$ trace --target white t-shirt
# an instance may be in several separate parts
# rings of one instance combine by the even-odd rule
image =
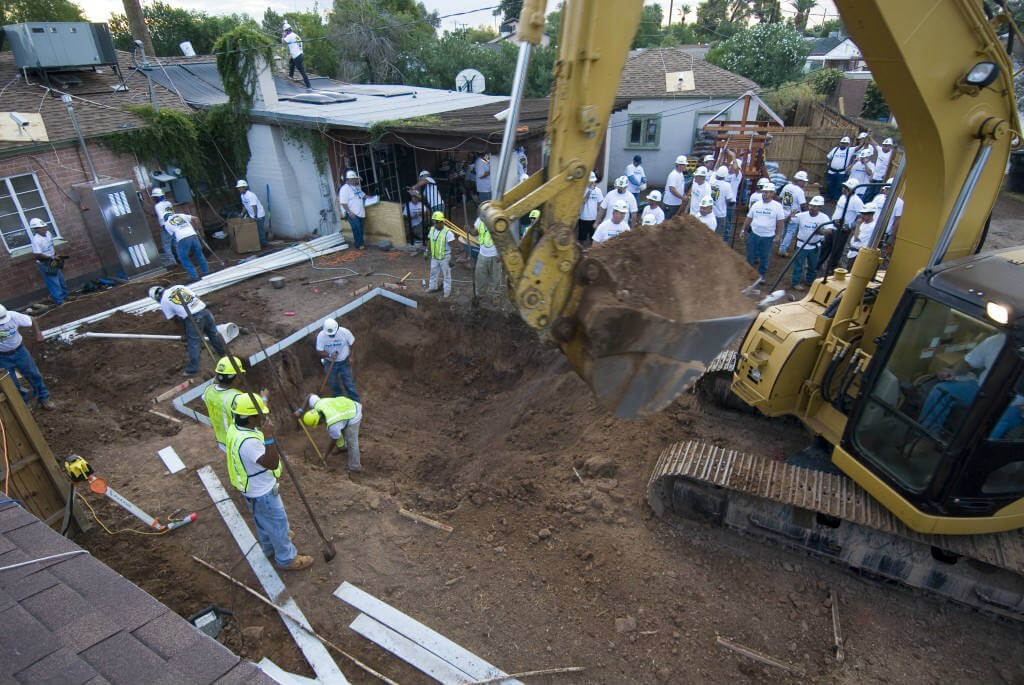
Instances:
[[[12,352],[22,345],[23,339],[18,329],[20,327],[30,327],[32,324],[32,317],[13,311],[8,310],[9,317],[5,323],[0,324],[0,352]]]
[[[622,233],[630,231],[629,222],[625,219],[617,224],[612,221],[611,216],[602,222],[595,231],[592,240],[596,243],[600,243]]]
[[[642,165],[636,165],[629,163],[625,170],[625,175],[628,181],[627,190],[632,193],[642,193],[641,184],[646,183],[646,173]],[[637,179],[639,182],[635,184],[634,179]]]
[[[761,201],[752,204],[748,211],[748,215],[751,219],[750,227],[753,233],[761,237],[775,237],[777,229],[777,222],[785,219],[785,211],[780,203],[774,199],[766,203]]]
[[[354,337],[350,330],[340,326],[338,330],[332,337],[322,330],[316,335],[315,348],[317,352],[325,352],[329,354],[336,354],[336,361],[342,361],[348,358],[350,353],[350,347],[354,342]],[[328,359],[325,363],[329,363]]]
[[[158,223],[161,227],[165,227],[165,224],[163,220],[164,215],[168,213],[173,213],[173,206],[171,202],[165,199],[164,199],[154,204],[154,212],[157,218]],[[173,234],[173,230],[169,232]]]
[[[670,188],[674,188],[681,196],[685,195],[685,173],[674,169],[669,174],[666,181],[663,199],[664,204],[671,206],[679,206],[683,202],[682,197],[678,197],[671,192]]]
[[[656,224],[663,223],[665,219],[665,213],[661,206],[652,208],[649,204],[644,210],[641,217],[641,223],[643,218],[650,214],[654,215]]]
[[[854,149],[848,146],[844,149],[837,146],[832,148],[826,157],[829,162],[829,169],[835,171],[844,171],[849,164]]]
[[[626,192],[620,192],[616,189],[606,194],[600,203],[600,207],[605,209],[610,218],[611,207],[617,200],[625,200],[629,206],[624,221],[628,224],[632,216],[637,213],[638,209],[636,200],[632,193]]]
[[[876,157],[875,158],[872,180],[877,181],[884,181],[887,176],[893,152],[895,148],[891,148],[889,152],[885,152],[881,146],[877,146],[875,150]]]
[[[979,343],[965,355],[964,361],[975,369],[979,369],[978,380],[979,385],[983,383],[1005,342],[1006,334],[1000,333],[989,337]]]
[[[849,208],[846,212],[844,224],[846,228],[851,228],[855,223],[864,204],[859,195],[844,196],[837,201],[836,207],[832,215],[833,220],[838,227],[842,219],[845,206],[849,202]]]
[[[695,179],[690,188],[690,200],[689,213],[696,217],[700,215],[699,209],[700,201],[705,197],[710,197],[712,193],[712,186],[711,182],[706,180],[701,184]]]
[[[862,223],[859,227],[855,228],[850,240],[847,255],[849,259],[855,258],[860,248],[868,245],[876,224],[875,220]]]
[[[804,189],[793,183],[787,183],[783,188],[780,194],[779,199],[787,213],[787,215],[791,216],[801,211],[801,205],[806,204],[806,195]]]
[[[797,244],[798,248],[809,249],[815,249],[820,242],[824,239],[824,234],[820,231],[808,244],[808,241],[818,227],[829,222],[830,218],[823,212],[819,211],[816,216],[811,216],[810,211],[804,211],[797,214],[793,219],[797,224],[798,229],[797,240]]]
[[[258,197],[250,189],[240,195],[241,202],[246,211],[247,215],[251,218],[257,219],[265,217],[265,211]]]
[[[238,430],[252,433],[252,437],[248,437],[243,440],[238,449],[238,453],[248,477],[247,488],[244,495],[249,498],[255,498],[266,494],[272,490],[277,481],[272,471],[267,469],[257,462],[266,454],[266,448],[255,430],[242,428]]]
[[[740,172],[730,172],[727,178],[732,190],[732,201],[737,201],[739,190],[739,186],[743,179],[743,174]]]
[[[859,184],[867,183],[874,172],[874,164],[869,161],[863,161],[858,159],[853,165],[850,172],[849,177],[854,180]],[[856,191],[857,195],[862,195],[866,189],[862,187]]]
[[[347,209],[346,215],[350,213],[357,217],[365,217],[365,211],[364,204],[366,195],[359,185],[353,186],[347,182],[340,187],[338,194],[339,203],[344,211],[347,204]]]
[[[904,201],[901,197],[897,197],[894,204],[893,210],[890,216],[886,230],[886,235],[891,235],[893,230],[893,226],[896,219],[902,216]],[[875,201],[881,206],[886,202],[887,196],[883,194],[876,195]]]
[[[51,231],[49,229],[42,235],[32,232],[31,239],[32,250],[34,254],[41,254],[48,257],[55,257],[55,252],[54,245],[55,237]]]
[[[327,430],[329,437],[333,440],[337,440],[342,434],[344,429],[353,424],[357,424],[361,422],[362,414],[362,406],[360,402],[354,401],[356,414],[352,419],[336,421],[336,422],[327,426]]]
[[[584,190],[583,201],[581,206],[580,217],[581,220],[590,221],[596,220],[598,208],[604,197],[602,192],[595,184],[593,187],[589,186]]]
[[[449,229],[445,229],[447,232],[445,238],[445,258],[451,255],[451,244],[455,239],[454,233]],[[439,232],[437,228],[432,226],[428,234],[428,244],[435,239]],[[433,258],[432,254],[430,258]]]
[[[714,208],[713,213],[716,218],[723,218],[727,216],[728,203],[735,202],[735,194],[730,183],[727,179],[717,179],[711,180],[712,188],[712,198],[714,201]]]
[[[166,319],[178,318],[187,319],[188,315],[184,305],[188,305],[188,310],[194,314],[206,308],[205,303],[188,288],[184,286],[177,285],[166,288],[161,296],[160,308]]]
[[[189,237],[196,236],[197,234],[191,222],[194,217],[190,215],[177,213],[173,213],[167,220],[164,227],[173,235],[177,242]]]
[[[422,202],[415,202],[409,201],[403,207],[403,215],[409,217],[411,226],[416,227],[420,226],[423,221],[423,216],[426,208]]]
[[[480,156],[475,161],[476,189],[478,193],[483,192],[490,193],[492,187],[490,174],[490,165],[489,161]]]
[[[295,59],[303,54],[302,42],[298,35],[293,32],[288,32],[283,38],[284,43],[286,44],[291,58]]]
[[[712,231],[717,231],[718,220],[713,211],[711,213],[697,217],[699,221],[703,223]]]
[[[428,206],[428,208],[443,207],[443,201],[435,181],[429,175],[426,179],[426,183],[422,190],[422,195],[425,202]]]

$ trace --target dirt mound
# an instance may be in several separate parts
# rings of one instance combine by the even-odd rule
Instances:
[[[588,256],[601,260],[617,284],[623,303],[633,307],[642,307],[677,321],[688,321],[745,314],[753,309],[752,302],[739,293],[757,279],[757,274],[740,255],[732,250],[714,233],[691,215],[675,217],[659,225],[622,233],[603,243],[595,245]]]

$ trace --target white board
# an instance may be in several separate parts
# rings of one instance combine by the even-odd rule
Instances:
[[[185,468],[185,466],[175,451],[170,445],[156,452],[164,463],[171,475]]]
[[[402,635],[363,613],[359,615],[348,628],[361,635],[444,685],[462,685],[476,680],[446,661]]]

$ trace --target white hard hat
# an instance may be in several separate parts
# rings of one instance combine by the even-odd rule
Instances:
[[[308,404],[310,408],[313,408],[317,402],[319,402],[321,398],[316,394],[310,394],[308,398]]]
[[[10,314],[4,305],[0,305],[0,324],[7,323],[10,318]]]
[[[877,205],[872,201],[864,204],[861,209],[859,213],[873,213],[877,211]]]
[[[866,158],[871,157],[873,153],[872,150],[865,148],[858,153],[858,157],[862,158]]]
[[[651,225],[656,225],[657,220],[654,214],[650,213],[644,215],[642,219],[641,224],[646,226]]]
[[[352,170],[347,170],[345,176],[346,180],[359,179],[361,178],[356,171]]]
[[[766,189],[775,190],[774,185],[769,178],[763,177],[757,183],[759,189],[763,189],[768,188]]]
[[[843,144],[843,143],[847,144],[851,143],[851,139],[847,136],[843,136],[838,143]]]
[[[420,177],[428,177],[430,176],[430,172],[426,170],[422,170],[419,174]]]
[[[718,178],[726,178],[728,175],[728,171],[727,167],[723,165],[724,166],[719,166],[715,173]]]
[[[153,286],[148,289],[148,293],[149,297],[156,301],[160,301],[164,290],[161,286]]]
[[[700,176],[705,177],[708,175],[708,169],[704,166],[698,166],[694,172],[693,176],[696,177]]]
[[[858,134],[857,138],[858,140],[862,140],[867,138],[869,134],[865,131],[863,131]]]
[[[888,137],[882,141],[882,145],[894,146],[894,142],[892,138]]]
[[[701,200],[699,206],[702,207],[712,207],[714,204],[714,202],[710,196],[711,195],[705,195]]]
[[[248,183],[243,179],[239,179],[236,183],[236,189],[241,188],[248,187]]]
[[[684,155],[678,155],[675,160],[675,164],[677,164],[686,165],[688,161],[686,156]]]
[[[793,180],[801,181],[805,182],[809,180],[808,175],[805,171],[801,170],[794,173]]]
[[[825,202],[824,198],[819,195],[815,195],[809,202],[809,206],[824,206]]]
[[[589,175],[589,181],[591,182],[595,182],[598,180],[597,176],[595,172],[591,171]]]
[[[282,30],[287,30],[291,29],[291,26],[289,22],[285,21],[282,26]]]
[[[656,201],[662,201],[662,196],[661,192],[655,189],[650,191],[647,196],[649,200]]]
[[[165,195],[163,189],[159,187],[152,188],[151,195],[153,197],[164,197]]]
[[[715,157],[713,154],[708,154],[703,157],[703,161],[706,162],[710,161],[714,161]]]
[[[627,187],[628,183],[628,179],[624,176],[620,176],[615,180],[614,185],[617,188],[623,188]]]
[[[613,204],[612,209],[616,211],[624,213],[628,213],[629,209],[629,204],[624,200],[618,200]]]
[[[329,335],[333,335],[339,330],[339,325],[337,321],[333,318],[328,318],[323,321],[322,330]]]
[[[851,190],[855,189],[859,184],[857,180],[852,178],[848,178],[842,185]]]
[[[47,224],[42,219],[36,218],[32,218],[29,222],[29,227],[33,229],[38,228],[45,228]]]

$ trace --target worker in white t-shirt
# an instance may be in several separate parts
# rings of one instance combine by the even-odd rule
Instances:
[[[851,267],[861,248],[869,245],[871,236],[875,228],[877,207],[874,202],[868,202],[862,206],[858,220],[851,233],[848,248],[846,254],[847,268]]]
[[[730,215],[729,206],[735,203],[736,199],[732,186],[728,179],[728,168],[722,164],[715,172],[714,178],[710,180],[712,184],[712,192],[711,196],[714,202],[714,213],[719,231],[724,231]]]
[[[354,343],[354,336],[349,329],[340,326],[336,319],[328,318],[323,321],[322,329],[317,335],[315,342],[315,350],[318,354],[324,369],[328,376],[327,381],[334,396],[341,396],[344,388],[344,394],[357,403],[360,399],[355,386],[350,360],[351,354],[351,347]]]
[[[884,181],[890,172],[892,157],[894,150],[894,142],[892,138],[885,138],[880,145],[875,147],[873,170],[871,177],[872,183],[880,183]],[[873,187],[868,189],[865,195],[865,200],[870,200],[881,191],[881,187]]]
[[[22,337],[18,329],[24,327],[31,327],[38,342],[42,343],[44,338],[36,320],[26,315],[8,309],[0,304],[0,366],[8,371],[24,402],[29,405],[31,398],[22,386],[16,371],[20,373],[22,380],[27,381],[41,407],[47,410],[54,410],[57,406],[50,398],[50,394],[32,356],[24,346]]]
[[[787,214],[787,224],[782,238],[779,245],[779,256],[788,256],[790,247],[797,230],[797,225],[793,218],[798,214],[806,209],[806,200],[805,185],[809,178],[805,171],[801,170],[796,172],[790,182],[784,185],[780,193],[780,200]]]
[[[241,203],[246,214],[250,218],[255,220],[260,244],[261,247],[266,247],[268,238],[265,228],[265,211],[257,195],[250,190],[247,181],[243,179],[239,179],[236,183],[236,190],[238,191]]]
[[[599,205],[600,211],[597,219],[599,223],[603,221],[605,217],[609,212],[609,208],[615,205],[620,199],[627,203],[627,214],[625,218],[626,223],[631,226],[635,224],[639,218],[637,202],[635,196],[627,191],[628,182],[625,176],[619,176],[614,183],[614,190],[605,195]]]
[[[625,175],[628,183],[627,190],[634,195],[634,197],[639,203],[639,195],[646,189],[647,183],[646,172],[641,164],[642,160],[641,155],[634,155],[631,163],[626,166],[625,171]]]
[[[799,213],[794,218],[797,225],[796,247],[797,253],[793,261],[791,283],[794,290],[805,290],[813,282],[818,260],[818,250],[828,228],[821,228],[830,223],[830,218],[821,210],[825,203],[823,197],[819,195],[814,197],[809,201],[807,210]]]
[[[703,166],[699,166],[694,172],[693,179],[689,192],[689,213],[694,216],[699,218],[700,214],[700,203],[704,197],[710,197],[712,192],[712,186],[708,179],[709,172],[707,168]]]
[[[490,154],[485,151],[477,157],[474,163],[476,191],[478,198],[478,203],[482,203],[490,200],[492,196],[492,184],[490,158]]]
[[[589,177],[589,182],[584,191],[578,223],[578,239],[581,244],[591,240],[594,230],[600,204],[604,198],[604,194],[597,185],[597,175],[591,170]]]
[[[176,253],[182,266],[191,278],[190,283],[201,279],[191,261],[190,256],[195,258],[203,277],[209,273],[209,266],[202,252],[202,245],[192,222],[199,218],[187,214],[173,212],[165,215],[164,222],[167,229],[173,231]]]
[[[897,196],[885,231],[887,237],[891,239],[898,228],[900,219],[902,215],[904,206],[904,201],[902,197]],[[891,192],[894,179],[889,177],[884,187],[883,185],[881,193],[874,199],[879,209],[885,204],[888,193]]]
[[[714,200],[709,196],[705,196],[700,202],[698,220],[709,228],[712,232],[717,232],[718,222],[714,212]]]
[[[167,320],[176,318],[180,319],[185,331],[187,359],[182,375],[193,376],[199,372],[199,363],[204,336],[208,340],[209,344],[217,354],[218,358],[227,354],[223,339],[217,329],[215,319],[205,303],[190,289],[181,285],[173,285],[166,288],[159,286],[152,286],[148,291],[149,296],[158,303],[161,311]]]
[[[593,242],[598,243],[604,242],[615,236],[630,230],[630,226],[626,217],[629,211],[629,207],[628,202],[624,199],[618,199],[612,206],[610,217],[604,220],[595,231],[593,238]]]
[[[662,193],[656,189],[650,191],[647,196],[648,204],[643,211],[641,221],[647,216],[650,215],[654,217],[654,225],[663,223],[665,220],[665,211],[661,208]]]
[[[346,171],[345,181],[338,190],[338,199],[342,214],[348,221],[353,235],[353,244],[358,249],[365,249],[364,242],[364,223],[366,215],[365,206],[366,195],[361,186],[361,179],[357,172],[351,169]]]
[[[289,65],[289,79],[293,79],[295,70],[298,70],[307,89],[311,89],[311,84],[304,67],[304,60],[302,43],[301,39],[292,29],[288,22],[283,22],[283,29],[282,42],[287,46],[290,58]]]
[[[665,184],[664,203],[666,218],[672,218],[680,209],[686,197],[686,186],[685,171],[688,158],[684,155],[678,155],[673,170],[669,173]]]
[[[747,241],[746,254],[748,263],[757,269],[763,279],[768,269],[772,245],[777,234],[782,231],[785,218],[785,211],[780,203],[775,199],[774,187],[770,182],[762,187],[760,199],[749,207],[748,214],[743,227]]]
[[[751,194],[748,203],[748,207],[758,202],[762,201],[762,192],[765,188],[775,191],[775,186],[768,177],[762,177],[757,182],[757,190]]]
[[[48,223],[42,219],[36,217],[29,220],[29,226],[32,231],[30,242],[33,256],[48,292],[56,305],[60,305],[66,300],[68,293],[65,278],[63,274],[64,256],[58,258],[55,247],[57,236]]]
[[[874,154],[874,146],[861,149],[857,154],[855,161],[850,165],[849,172],[849,180],[855,180],[859,186],[868,183],[871,179],[874,173],[874,164],[872,161]],[[867,186],[856,189],[856,194],[860,196],[864,196]]]
[[[160,229],[162,247],[166,266],[172,266],[177,262],[174,250],[174,237],[173,230],[169,230],[164,223],[164,217],[174,212],[173,204],[167,197],[164,190],[159,187],[154,187],[151,192],[151,196],[154,202],[153,211]]]
[[[409,219],[410,228],[414,245],[418,245],[423,244],[424,238],[424,226],[429,213],[420,193],[413,189],[410,193],[410,199],[403,207],[403,215]]]
[[[940,381],[935,384],[924,401],[918,420],[920,424],[931,432],[937,432],[942,429],[952,409],[958,406],[966,406],[972,403],[1004,346],[1006,342],[1006,333],[996,333],[985,338],[966,353],[959,362],[938,370],[934,376]]]

